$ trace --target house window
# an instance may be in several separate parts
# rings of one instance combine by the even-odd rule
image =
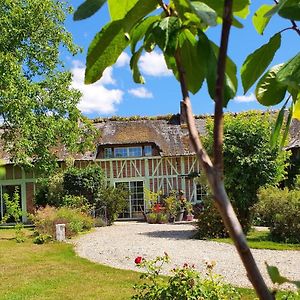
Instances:
[[[204,197],[207,196],[207,186],[199,184],[197,184],[196,187],[196,201],[199,202],[203,202]]]
[[[138,157],[142,156],[142,148],[140,147],[132,147],[128,148],[128,156],[131,157]]]
[[[114,157],[127,157],[128,155],[128,153],[127,148],[115,148],[114,151]]]
[[[144,155],[147,156],[152,156],[152,146],[145,146],[144,149]]]
[[[112,158],[113,156],[112,148],[105,148],[104,151],[104,158]]]
[[[126,147],[122,148],[115,148],[114,151],[114,156],[117,157],[138,157],[142,156],[142,147]]]

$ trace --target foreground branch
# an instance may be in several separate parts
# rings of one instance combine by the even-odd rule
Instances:
[[[215,123],[217,127],[214,132],[215,144],[218,148],[215,154],[216,164],[213,165],[208,155],[203,147],[196,127],[186,82],[185,71],[181,63],[180,52],[177,50],[175,54],[175,58],[179,75],[180,82],[183,99],[183,106],[187,119],[187,123],[191,141],[197,156],[208,180],[210,186],[219,211],[226,227],[235,245],[247,272],[247,275],[260,299],[267,300],[273,300],[274,296],[270,292],[267,287],[248,246],[240,224],[226,193],[223,181],[220,175],[220,166],[222,166],[223,156],[222,152],[223,134],[223,115],[222,106],[224,83],[225,63],[227,55],[227,46],[231,21],[231,12],[232,0],[225,0],[225,16],[223,24],[222,37],[223,42],[220,51],[220,56],[218,64],[218,79],[216,97],[216,108]]]

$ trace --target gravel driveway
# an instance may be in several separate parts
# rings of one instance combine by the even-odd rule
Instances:
[[[235,248],[232,245],[216,242],[190,239],[194,233],[194,227],[190,224],[153,224],[129,222],[117,222],[114,226],[98,228],[93,232],[82,236],[74,240],[75,248],[77,254],[92,261],[111,266],[115,268],[137,270],[134,260],[138,255],[150,259],[167,252],[172,260],[168,270],[177,265],[181,266],[185,263],[194,264],[197,269],[201,271],[204,269],[205,261],[216,261],[215,272],[224,276],[225,280],[237,286],[251,286],[248,280]],[[267,278],[264,261],[271,265],[276,265],[284,276],[296,280],[300,280],[300,251],[286,251],[264,250],[253,249],[253,254],[265,278]]]

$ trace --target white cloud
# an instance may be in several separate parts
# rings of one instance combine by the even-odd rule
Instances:
[[[255,97],[254,93],[249,94],[251,95],[243,95],[237,96],[233,99],[237,102],[243,102],[243,103],[247,102],[251,102],[256,101],[256,97]]]
[[[125,52],[122,52],[118,59],[117,60],[115,64],[116,67],[123,67],[127,65],[129,65],[130,59],[129,55]]]
[[[154,51],[150,53],[148,53],[148,52],[142,55],[139,62],[139,66],[142,73],[146,75],[159,77],[164,76],[171,76],[172,72],[168,69],[167,68],[163,55],[163,54]]]
[[[73,61],[73,67],[71,71],[73,75],[72,87],[80,90],[83,95],[78,107],[83,113],[97,113],[108,114],[116,112],[116,105],[122,102],[124,92],[119,89],[109,89],[104,86],[110,84],[114,85],[116,83],[113,77],[113,69],[110,67],[105,70],[101,79],[97,82],[93,84],[89,85],[84,85],[84,78],[85,66],[79,61]]]
[[[153,94],[145,88],[144,87],[141,87],[137,88],[128,90],[129,93],[136,97],[141,98],[153,98]]]

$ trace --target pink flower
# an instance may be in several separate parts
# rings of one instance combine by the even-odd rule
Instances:
[[[135,264],[141,264],[141,263],[143,259],[141,256],[139,256],[135,258]]]

